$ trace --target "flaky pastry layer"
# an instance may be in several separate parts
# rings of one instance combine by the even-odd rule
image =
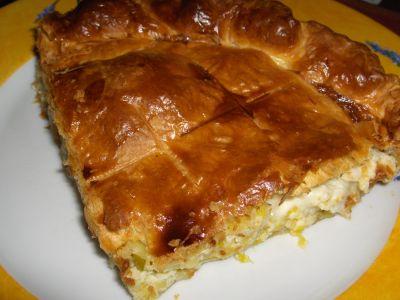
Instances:
[[[377,57],[365,47],[315,22],[299,22],[282,3],[275,1],[206,0],[180,1],[84,0],[72,11],[64,15],[53,13],[45,18],[38,26],[37,45],[40,58],[41,95],[65,149],[65,164],[76,181],[82,196],[87,223],[103,249],[118,267],[124,282],[136,298],[154,298],[176,281],[191,276],[204,262],[229,257],[275,234],[286,232],[296,234],[323,217],[335,214],[348,215],[352,207],[374,182],[388,182],[398,170],[400,89],[399,77],[384,73]]]

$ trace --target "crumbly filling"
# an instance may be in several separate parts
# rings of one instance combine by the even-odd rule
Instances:
[[[380,168],[385,168],[394,174],[397,168],[395,158],[387,153],[372,149],[368,159],[362,164],[349,170],[337,178],[332,179],[312,189],[308,192],[296,197],[287,198],[281,203],[281,196],[276,196],[266,201],[264,205],[254,208],[249,215],[227,223],[227,227],[223,235],[217,236],[215,245],[202,244],[192,256],[185,261],[173,262],[162,270],[157,270],[153,267],[152,258],[144,257],[146,251],[140,251],[139,257],[140,265],[138,261],[138,253],[132,257],[132,253],[137,253],[135,244],[127,245],[120,254],[128,259],[130,267],[124,273],[124,277],[134,279],[135,284],[129,287],[137,293],[144,290],[142,285],[145,281],[148,290],[159,291],[165,290],[176,281],[180,279],[190,277],[199,266],[208,261],[225,258],[240,253],[250,246],[261,242],[273,235],[288,232],[299,237],[299,244],[304,246],[305,242],[300,236],[303,229],[313,224],[319,220],[337,214],[347,217],[350,213],[351,207],[359,201],[361,195],[368,192],[378,173]]]

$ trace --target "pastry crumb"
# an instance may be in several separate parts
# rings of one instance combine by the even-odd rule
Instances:
[[[297,244],[300,248],[305,249],[308,243],[307,239],[305,238],[302,232],[304,231],[302,230],[298,230],[296,231],[292,231],[290,234],[298,239],[297,242]]]
[[[249,256],[243,253],[239,253],[235,255],[234,254],[234,258],[240,262],[243,263],[248,263],[252,262],[252,261]]]

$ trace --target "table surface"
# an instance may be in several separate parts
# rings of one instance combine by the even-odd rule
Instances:
[[[390,49],[400,54],[400,38],[380,25],[361,14],[351,10],[336,2],[329,0],[320,0],[317,5],[312,1],[284,0],[292,9],[297,18],[303,20],[316,20],[327,25],[336,31],[347,35],[351,38],[360,42],[371,41],[378,43],[381,47]],[[28,0],[20,0],[15,3],[6,6],[0,9],[0,40],[5,41],[0,50],[0,85],[7,78],[20,66],[32,57],[32,50],[33,41],[31,31],[37,14],[53,1],[49,0],[32,1]],[[400,289],[400,232],[400,217],[387,244],[378,258],[368,271],[339,298],[340,300],[359,299],[400,299]],[[0,266],[0,299],[31,300],[36,298],[15,282]],[[380,55],[381,62],[387,72],[394,73],[400,75],[400,68],[394,64],[389,58]],[[65,11],[75,4],[77,0],[60,0],[57,5],[58,10]],[[397,31],[400,24],[399,17],[391,29]],[[352,0],[338,0],[342,2],[356,2]],[[13,20],[20,20],[18,23]],[[390,27],[389,22],[386,26]]]

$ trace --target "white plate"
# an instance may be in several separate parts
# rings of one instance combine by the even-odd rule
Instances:
[[[0,263],[25,287],[41,299],[76,299],[130,299],[119,280],[116,271],[108,267],[106,256],[98,250],[96,241],[91,240],[82,216],[81,204],[75,189],[62,170],[58,149],[46,127],[47,122],[39,117],[39,107],[34,101],[34,92],[31,87],[34,71],[34,62],[30,61],[14,74],[0,89]],[[242,264],[233,259],[206,264],[193,278],[174,285],[162,298],[171,300],[175,294],[180,294],[182,299],[329,299],[341,293],[369,267],[384,245],[395,222],[400,202],[400,191],[398,183],[394,182],[384,187],[378,186],[354,209],[351,221],[338,217],[322,221],[304,232],[309,243],[305,249],[298,248],[296,239],[288,235],[275,237],[247,252],[253,263]]]

